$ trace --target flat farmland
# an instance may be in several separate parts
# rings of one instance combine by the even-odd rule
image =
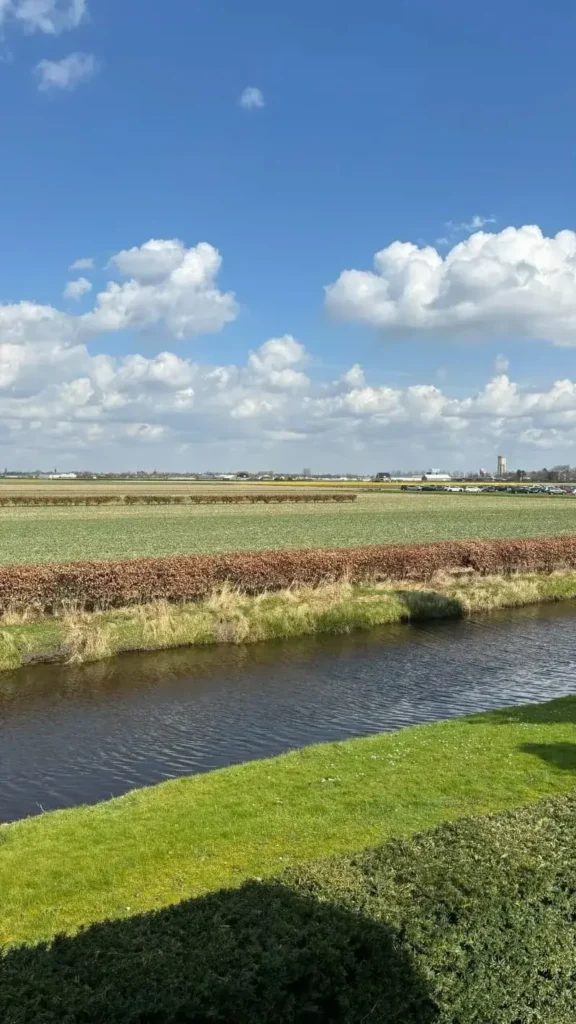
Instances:
[[[267,481],[263,482],[197,482],[175,480],[147,481],[83,481],[51,481],[25,479],[21,481],[0,482],[0,496],[13,496],[18,495],[72,497],[88,495],[112,495],[120,499],[125,495],[186,495],[203,494],[218,495],[271,493],[286,491],[290,493],[324,493],[328,491],[357,491],[362,485],[336,482],[328,484],[312,482],[308,484],[304,482],[291,483]],[[368,484],[368,488],[375,488],[375,484]]]
[[[543,536],[576,532],[576,499],[566,498],[444,494],[438,495],[393,493],[360,495],[354,504],[320,506],[308,505],[204,506],[6,507],[0,508],[0,564],[40,563],[90,559],[119,559],[170,554],[200,554],[239,550],[258,550],[297,547],[349,547],[359,545],[395,543],[421,543],[454,539],[488,539]]]

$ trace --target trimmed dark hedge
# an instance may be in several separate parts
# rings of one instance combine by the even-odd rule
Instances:
[[[250,595],[297,585],[317,585],[347,578],[354,582],[385,580],[429,580],[439,571],[472,570],[481,574],[528,572],[548,573],[559,569],[576,569],[576,534],[557,537],[492,541],[450,541],[431,544],[370,546],[345,549],[292,549],[191,556],[183,555],[115,561],[95,561],[33,565],[0,565],[0,610],[34,608],[48,612],[56,611],[71,604],[91,610],[127,606],[159,599],[175,602],[201,600],[226,583]]]
[[[253,882],[155,913],[93,926],[74,938],[60,938],[51,945],[14,949],[0,959],[0,1020],[5,1024],[196,1024],[311,1024],[317,1022],[388,1024],[573,1024],[576,1014],[576,798],[572,795],[508,813],[460,821],[355,857],[339,857],[311,865],[267,883]]]

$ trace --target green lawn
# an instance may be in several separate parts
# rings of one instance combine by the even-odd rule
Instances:
[[[521,497],[496,495],[422,494],[385,493],[360,495],[354,505],[338,506],[191,507],[17,508],[0,508],[0,563],[49,562],[85,559],[126,558],[148,555],[221,552],[231,550],[256,550],[285,547],[337,547],[400,542],[415,543],[449,539],[545,536],[576,531],[576,500],[541,496]]]
[[[422,726],[368,738],[312,747],[276,758],[160,784],[99,805],[49,814],[0,828],[1,941],[6,944],[29,942],[94,921],[130,916],[252,878],[271,876],[289,864],[332,853],[356,850],[458,817],[521,805],[574,788],[576,780],[576,696],[558,701]]]

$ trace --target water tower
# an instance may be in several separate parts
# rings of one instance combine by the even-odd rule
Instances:
[[[505,456],[499,455],[497,458],[497,477],[504,477],[507,472],[507,461]]]

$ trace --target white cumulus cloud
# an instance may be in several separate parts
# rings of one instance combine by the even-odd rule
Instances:
[[[237,307],[233,294],[219,291],[215,282],[222,262],[219,252],[211,245],[203,242],[189,249],[179,240],[151,240],[142,246],[122,251],[111,258],[110,266],[131,279],[123,283],[111,282],[97,295],[95,309],[85,317],[85,328],[91,332],[118,330],[125,328],[143,328],[162,323],[171,334],[180,339],[221,330],[226,323],[237,318]]]
[[[92,285],[90,281],[84,277],[80,277],[80,278],[67,282],[63,294],[65,298],[77,300],[92,290]]]
[[[62,90],[72,90],[81,83],[87,81],[95,75],[100,68],[94,55],[81,53],[74,53],[58,61],[42,60],[36,65],[35,71],[41,91]]]
[[[175,240],[153,240],[112,256],[110,267],[129,280],[107,284],[88,313],[76,314],[28,301],[0,305],[0,449],[13,465],[33,466],[65,456],[77,465],[123,468],[139,465],[149,451],[152,465],[191,468],[236,464],[285,466],[283,453],[299,468],[314,459],[322,466],[331,457],[333,469],[343,468],[343,452],[351,468],[375,469],[445,462],[442,452],[453,466],[467,468],[488,463],[501,450],[519,465],[576,461],[576,381],[565,377],[544,388],[527,387],[510,377],[504,356],[498,358],[493,377],[476,389],[455,394],[425,378],[404,387],[353,362],[336,380],[321,378],[319,363],[312,378],[305,371],[312,358],[302,342],[290,334],[268,338],[232,363],[202,363],[172,352],[166,334],[177,338],[220,329],[238,313],[232,296],[216,289],[220,255],[207,242],[191,247]],[[168,347],[154,355],[132,352],[118,357],[114,331],[153,325]],[[87,345],[99,333],[98,354],[91,354]],[[105,332],[111,333],[109,352],[105,351]]]
[[[520,228],[508,227],[498,233],[478,231],[456,245],[443,257],[434,247],[396,241],[375,255],[373,270],[345,270],[326,290],[326,307],[335,319],[368,324],[390,336],[403,337],[511,338],[549,341],[562,346],[576,346],[576,231],[564,230],[552,237],[546,237],[538,226],[528,225]]]
[[[6,304],[0,304],[0,341],[13,343],[32,342],[60,341],[64,343],[69,343],[76,339],[78,331],[75,319],[51,306],[41,305],[26,300],[18,303]]]
[[[306,352],[304,346],[290,335],[286,335],[280,338],[271,339],[262,345],[257,352],[252,352],[249,357],[248,362],[249,367],[258,379],[274,387],[293,389],[306,388],[309,383],[309,378],[300,370],[294,368],[306,362]]]
[[[70,270],[88,270],[94,268],[94,258],[83,257],[75,260],[69,267]]]
[[[0,0],[0,25],[7,20],[13,20],[19,23],[26,31],[33,32],[37,31],[50,35],[57,35],[63,32],[78,27],[87,15],[87,7],[86,0]]]
[[[168,240],[151,239],[142,246],[135,246],[128,250],[124,250],[113,256],[109,262],[109,266],[119,271],[122,275],[133,278],[141,283],[149,283],[161,280],[183,265],[187,255],[187,251],[183,243],[178,239]]]
[[[265,104],[263,93],[258,87],[246,87],[243,91],[240,97],[239,102],[241,107],[246,110],[253,110],[263,108]]]
[[[370,460],[384,446],[388,462],[392,452],[402,453],[409,465],[416,451],[453,451],[457,466],[466,450],[478,450],[489,455],[512,447],[533,464],[539,464],[538,451],[561,452],[563,461],[576,460],[576,381],[563,378],[545,390],[525,389],[504,374],[497,375],[481,389],[456,398],[426,381],[403,388],[378,380],[368,382],[362,368],[356,363],[339,380],[295,386],[291,374],[310,357],[302,344],[290,336],[270,339],[248,354],[245,363],[204,365],[167,350],[152,357],[134,353],[119,357],[104,352],[93,356],[82,342],[57,339],[50,317],[25,315],[18,330],[14,330],[15,311],[0,319],[0,360],[0,447],[24,453],[35,465],[42,453],[72,451],[83,464],[128,465],[130,452],[153,443],[156,462],[173,460],[176,447],[221,446],[227,460],[232,452],[266,452],[274,445],[280,454],[283,445],[303,446],[299,460],[306,454],[332,452],[340,466],[343,452],[365,452]],[[44,324],[49,332],[44,341],[37,327]]]
[[[365,383],[365,377],[363,369],[360,364],[356,363],[347,371],[342,376],[342,382],[354,388],[361,388]]]

